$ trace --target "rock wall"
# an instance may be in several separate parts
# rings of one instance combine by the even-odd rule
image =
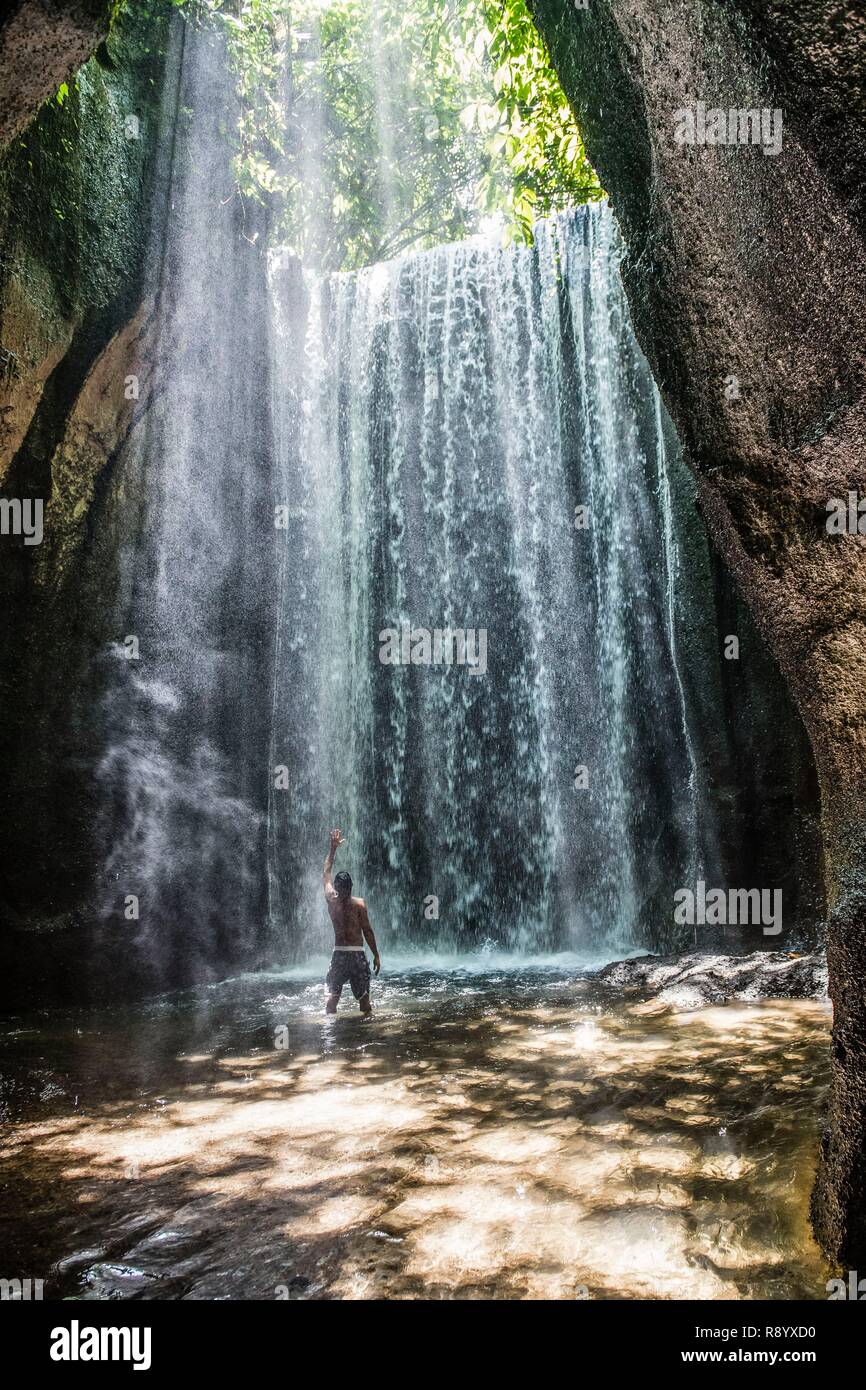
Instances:
[[[44,505],[44,543],[30,547],[6,534],[0,568],[0,709],[0,754],[5,772],[0,810],[0,959],[11,999],[21,1004],[69,975],[71,953],[83,944],[95,808],[88,782],[82,711],[91,692],[92,655],[103,635],[115,557],[103,555],[103,595],[81,592],[80,557],[94,541],[92,504],[104,476],[138,417],[146,410],[153,381],[154,274],[148,262],[155,224],[165,206],[165,170],[157,149],[163,91],[172,92],[167,67],[172,6],[162,0],[149,0],[121,17],[96,53],[9,146],[0,160],[0,482],[3,498],[42,498]],[[33,51],[42,51],[38,24],[29,32]],[[23,120],[29,110],[22,97],[15,120]]]
[[[817,1233],[831,1256],[853,1266],[866,1257],[866,539],[856,534],[828,535],[827,500],[866,490],[866,248],[864,242],[866,124],[861,79],[866,53],[866,21],[854,3],[708,0],[697,6],[684,0],[529,0],[626,238],[628,254],[623,273],[636,328],[696,473],[707,525],[786,678],[809,732],[820,782],[829,912],[828,951],[834,1015],[832,1104],[813,1210]],[[687,143],[686,110],[699,122],[707,110],[754,109],[781,114],[781,148],[776,152],[768,118],[762,144]]]
[[[25,128],[41,106],[89,57],[108,31],[111,20],[118,7],[117,0],[12,0],[0,22],[0,150]]]

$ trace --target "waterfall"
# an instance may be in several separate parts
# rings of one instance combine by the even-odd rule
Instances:
[[[467,948],[489,941],[510,949],[593,948],[616,952],[670,935],[671,893],[716,854],[706,821],[698,740],[680,660],[680,626],[691,619],[676,592],[683,527],[696,528],[691,487],[649,371],[631,333],[619,276],[617,235],[607,208],[586,208],[541,222],[532,248],[477,238],[348,274],[317,277],[282,257],[273,269],[277,508],[284,516],[271,763],[284,769],[283,786],[273,792],[269,854],[270,902],[299,950],[320,940],[319,870],[327,826],[339,823],[348,840],[343,859],[386,940],[435,949]],[[485,663],[436,663],[435,632],[456,629],[487,635]]]
[[[677,440],[628,323],[615,225],[606,207],[583,208],[539,223],[533,247],[479,237],[347,274],[317,275],[286,253],[268,258],[224,156],[225,56],[217,40],[197,34],[175,56],[165,102],[164,214],[154,214],[154,300],[148,350],[156,384],[101,484],[81,595],[105,614],[106,640],[75,706],[82,765],[97,749],[92,797],[103,868],[93,896],[95,947],[107,970],[133,971],[147,987],[320,952],[327,938],[320,877],[329,827],[340,824],[348,841],[341,853],[387,950],[455,952],[494,946],[529,953],[571,949],[595,956],[684,944],[672,922],[673,891],[697,878],[758,883],[765,864],[790,863],[792,757],[762,692],[774,678],[757,654],[733,679],[722,658],[721,612],[752,645],[748,623],[715,572]],[[784,815],[765,860],[749,827]]]
[[[141,111],[151,250],[117,298],[81,323],[50,378],[13,468],[45,475],[47,544],[7,565],[6,879],[8,995],[101,1000],[117,990],[148,992],[318,956],[330,940],[319,877],[331,825],[348,836],[337,863],[352,873],[388,955],[474,952],[490,943],[524,955],[568,948],[597,958],[639,947],[669,951],[691,941],[673,922],[673,893],[701,877],[718,886],[784,888],[786,944],[800,944],[822,915],[817,780],[805,733],[771,659],[708,544],[690,474],[628,322],[614,221],[605,206],[580,209],[539,224],[532,248],[482,237],[332,277],[269,251],[274,212],[242,195],[232,160],[239,110],[225,37],[175,16],[160,102]],[[304,115],[303,186],[310,210],[299,243],[313,261],[327,241],[328,122],[318,97]],[[470,633],[474,666],[436,661],[436,640],[460,656],[453,633]],[[729,937],[700,944],[751,948],[754,936]],[[727,635],[738,635],[742,660],[726,661]]]
[[[102,653],[103,685],[99,714],[104,746],[97,770],[106,868],[98,899],[105,947],[125,942],[127,961],[150,982],[213,974],[261,948],[267,908],[262,869],[266,853],[274,572],[270,461],[272,456],[265,261],[235,193],[222,133],[230,87],[223,48],[216,37],[175,27],[170,82],[163,97],[165,214],[155,216],[152,255],[157,294],[151,314],[157,389],[135,424],[106,483],[99,524],[118,572],[112,600],[113,636]]]

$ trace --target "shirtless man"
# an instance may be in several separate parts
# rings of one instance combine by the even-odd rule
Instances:
[[[340,829],[333,829],[330,836],[330,848],[324,865],[323,878],[325,897],[335,936],[335,947],[326,981],[328,992],[326,1012],[335,1015],[344,983],[348,982],[365,1018],[372,1016],[370,997],[370,970],[363,944],[366,939],[373,953],[373,969],[378,976],[380,968],[380,958],[364,900],[351,895],[353,883],[348,872],[339,872],[332,882],[331,873],[337,848],[344,842]]]

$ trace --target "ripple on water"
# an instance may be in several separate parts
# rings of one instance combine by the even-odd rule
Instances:
[[[9,1029],[0,1042],[4,1098],[11,1115],[8,1167],[13,1210],[10,1249],[46,1251],[46,1293],[96,1297],[574,1297],[581,1285],[594,1297],[681,1298],[821,1298],[828,1273],[810,1236],[808,1207],[827,1072],[828,1011],[822,1003],[790,1000],[728,1005],[687,1013],[638,1012],[598,990],[568,963],[514,968],[489,960],[487,970],[408,968],[386,975],[375,987],[375,1021],[365,1026],[347,999],[335,1020],[322,1016],[321,982],[297,972],[250,977],[133,1008],[49,1018],[41,1030]]]

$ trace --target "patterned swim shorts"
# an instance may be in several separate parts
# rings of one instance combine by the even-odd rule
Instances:
[[[368,960],[365,951],[334,950],[326,980],[327,986],[331,994],[339,997],[344,985],[348,982],[356,1000],[360,1000],[370,989],[371,974]]]

